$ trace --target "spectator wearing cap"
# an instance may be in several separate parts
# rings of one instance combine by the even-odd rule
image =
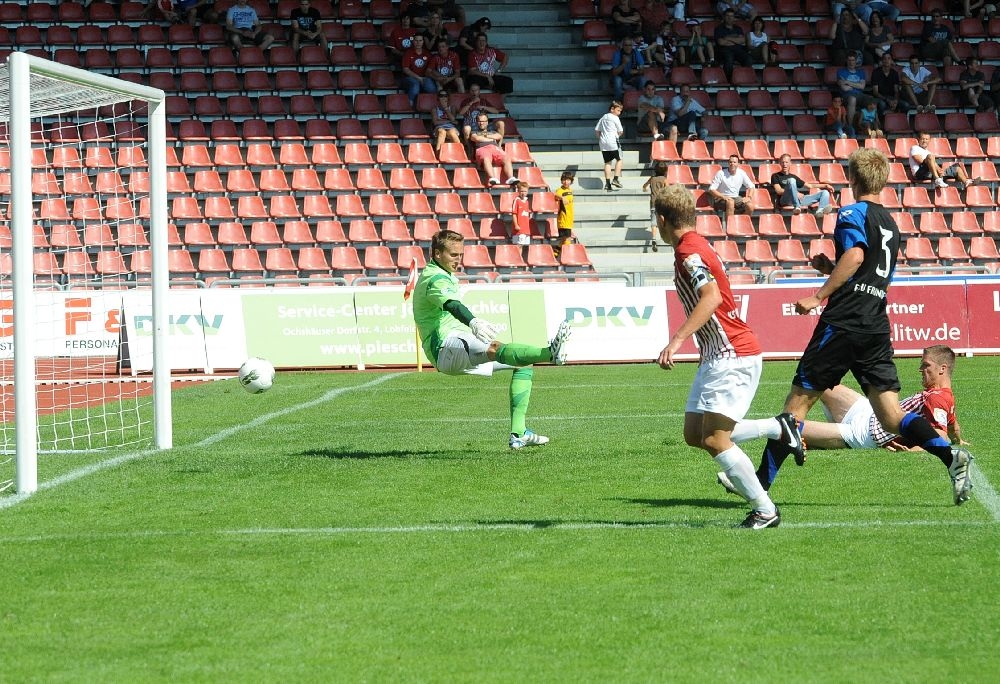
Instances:
[[[492,26],[490,18],[484,16],[479,18],[473,23],[465,26],[460,32],[456,49],[461,59],[463,64],[466,64],[468,54],[475,50],[476,37],[481,33],[488,33]]]
[[[690,33],[690,37],[680,42],[678,60],[679,64],[694,64],[696,60],[701,64],[707,65],[715,62],[715,52],[713,42],[708,40],[703,34],[701,22],[696,19],[689,19],[685,25]]]

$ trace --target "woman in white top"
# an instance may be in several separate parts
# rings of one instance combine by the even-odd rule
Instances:
[[[769,47],[769,38],[765,30],[764,20],[760,17],[755,17],[752,22],[750,30],[746,34],[745,38],[747,51],[748,50],[755,62],[763,63],[766,66],[773,64],[776,60],[776,56],[771,55]]]

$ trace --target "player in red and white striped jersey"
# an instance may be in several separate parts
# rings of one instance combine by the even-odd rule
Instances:
[[[753,331],[739,316],[721,260],[708,243],[695,229],[695,204],[693,194],[681,185],[674,184],[655,190],[654,203],[660,235],[675,251],[675,284],[687,318],[673,334],[658,358],[659,365],[666,370],[673,368],[678,350],[692,335],[697,339],[701,360],[685,406],[684,437],[687,444],[707,451],[737,491],[751,503],[752,510],[740,526],[751,529],[777,527],[780,523],[780,514],[757,478],[751,461],[731,437],[732,429],[745,415],[755,395],[762,368],[761,348]]]

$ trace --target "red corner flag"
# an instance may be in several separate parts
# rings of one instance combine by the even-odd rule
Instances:
[[[418,272],[417,259],[414,257],[411,262],[407,281],[405,286],[403,295],[404,301],[407,301],[410,297],[415,287],[418,276]]]

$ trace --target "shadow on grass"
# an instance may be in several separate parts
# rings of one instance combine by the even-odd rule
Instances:
[[[688,506],[703,508],[716,508],[723,509],[742,508],[746,506],[746,502],[738,501],[734,498],[732,500],[695,498],[687,499],[681,498],[659,499],[637,498],[615,498],[611,500],[640,505],[665,508],[669,507]]]
[[[301,452],[301,456],[324,458],[340,460],[354,459],[358,460],[387,458],[392,459],[437,459],[444,460],[469,459],[469,454],[446,450],[434,451],[400,451],[396,450],[380,451],[367,451],[347,448],[341,449],[331,448],[309,450]]]
[[[715,521],[634,521],[612,520],[542,520],[520,519],[504,519],[502,520],[476,520],[475,524],[490,528],[509,527],[513,529],[524,529],[575,528],[579,529],[617,527],[624,528],[690,528],[727,527],[731,526],[728,522],[722,523]]]

